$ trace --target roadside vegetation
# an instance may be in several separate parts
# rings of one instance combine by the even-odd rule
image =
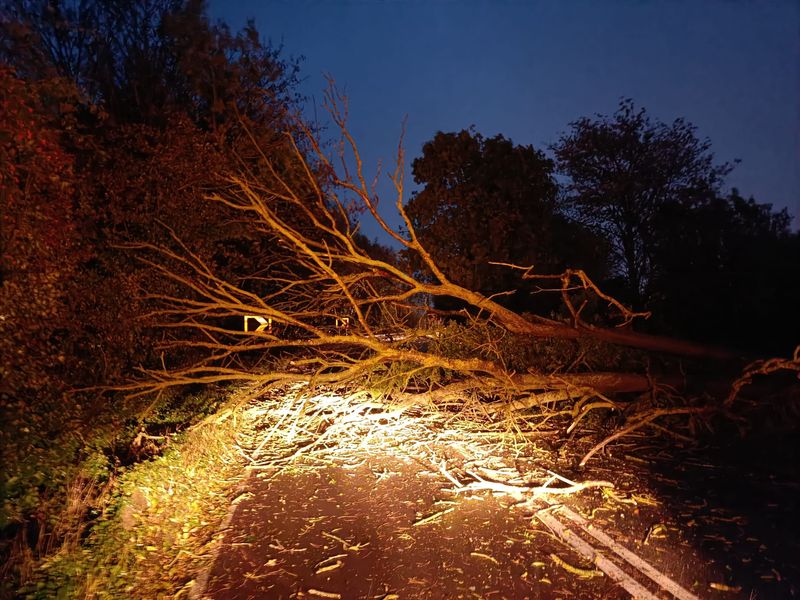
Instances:
[[[222,406],[216,401],[206,407],[220,409],[215,415],[199,421],[181,433],[147,438],[151,448],[144,450],[150,456],[124,468],[117,468],[102,491],[87,497],[87,489],[68,489],[67,500],[78,513],[66,532],[74,538],[32,565],[20,594],[28,598],[69,598],[174,597],[191,585],[190,575],[198,572],[208,558],[206,547],[212,544],[231,501],[229,493],[243,473],[243,458],[237,451],[237,436],[247,430],[241,400],[229,399]],[[90,524],[80,512],[88,508],[96,511]],[[87,487],[98,483],[86,474],[84,480]],[[87,500],[94,500],[94,506],[87,506]]]

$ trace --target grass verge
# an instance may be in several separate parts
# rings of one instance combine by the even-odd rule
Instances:
[[[232,395],[219,411],[180,434],[171,437],[160,455],[132,466],[122,473],[115,483],[113,494],[102,513],[80,543],[63,547],[37,564],[21,592],[22,597],[31,599],[60,598],[140,598],[187,597],[195,576],[205,566],[217,532],[230,504],[230,493],[244,473],[244,460],[238,449],[237,435],[247,427],[246,414],[242,409],[244,389]]]

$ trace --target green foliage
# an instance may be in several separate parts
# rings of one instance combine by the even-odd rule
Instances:
[[[388,397],[397,392],[403,392],[409,389],[425,389],[446,382],[447,373],[443,369],[437,368],[421,368],[415,363],[403,361],[395,361],[379,366],[368,373],[362,387],[368,390],[375,397]]]
[[[225,396],[225,388],[205,387],[195,393],[179,393],[173,390],[162,395],[161,399],[145,413],[141,417],[142,426],[150,432],[160,431],[172,432],[181,430],[188,425],[214,413],[219,407]]]
[[[241,465],[235,450],[235,429],[229,420],[221,424],[210,423],[194,429],[179,438],[174,438],[164,453],[120,472],[113,493],[88,535],[80,543],[47,558],[36,566],[34,574],[21,591],[23,597],[31,599],[88,597],[105,598],[138,597],[142,598],[171,597],[189,580],[197,565],[194,558],[211,539],[228,507],[229,499],[224,493],[232,478],[240,475]],[[200,394],[193,401],[203,404],[209,399]],[[169,405],[156,411],[163,415],[170,411]]]
[[[73,291],[82,255],[74,209],[76,178],[73,158],[65,149],[65,131],[74,124],[73,109],[77,96],[74,86],[63,80],[22,81],[7,67],[0,67],[0,202],[2,206],[0,220],[0,442],[0,530],[33,514],[40,523],[53,527],[59,520],[52,498],[64,498],[69,483],[83,470],[84,445],[74,428],[83,415],[82,405],[70,401],[68,394],[70,358],[65,352],[65,344],[80,328],[69,309],[69,295]]]
[[[2,501],[0,508],[0,528],[5,529],[12,524],[24,522],[25,518],[40,511],[50,520],[59,518],[57,506],[65,495],[66,487],[80,470],[82,444],[78,436],[66,434],[58,435],[58,439],[52,440],[50,431],[59,431],[47,428],[40,429],[45,423],[41,415],[34,415],[24,420],[12,418],[4,422],[0,437],[3,443],[2,457],[3,468],[0,474],[0,497]],[[51,505],[51,496],[59,498]],[[6,411],[4,417],[12,416]],[[21,426],[18,430],[11,427]]]
[[[207,475],[227,449],[212,436],[177,449],[174,435],[217,408],[220,390],[131,401],[76,390],[117,383],[144,367],[174,367],[198,358],[188,351],[160,355],[175,339],[157,326],[171,317],[152,312],[151,297],[170,296],[178,289],[123,245],[182,246],[226,280],[262,297],[286,251],[237,212],[204,202],[206,193],[227,193],[222,171],[246,171],[256,180],[272,177],[259,150],[265,148],[271,165],[290,182],[300,167],[283,135],[296,108],[297,64],[262,42],[252,24],[233,34],[224,24],[211,24],[200,1],[18,0],[3,14],[0,79],[0,436],[0,554],[8,555],[14,535],[38,559],[63,545],[66,550],[44,562],[27,590],[31,597],[71,597],[88,592],[127,597],[148,569],[171,569],[185,534],[209,529],[197,506],[220,488]],[[708,144],[697,140],[689,124],[652,125],[646,115],[624,102],[614,120],[580,120],[556,151],[563,169],[572,177],[575,205],[594,233],[563,216],[551,162],[542,153],[498,136],[487,139],[471,131],[437,135],[414,164],[414,179],[425,187],[407,205],[418,235],[447,274],[457,282],[487,294],[520,288],[507,304],[530,309],[532,287],[520,287],[515,273],[488,261],[535,264],[539,273],[579,266],[593,274],[604,271],[604,236],[636,294],[645,283],[669,323],[685,318],[676,307],[699,304],[685,290],[709,295],[716,305],[745,307],[722,314],[738,323],[775,305],[798,263],[798,237],[787,234],[788,216],[735,196],[720,205],[713,193],[726,168],[712,165]],[[449,357],[491,359],[516,372],[629,369],[642,365],[640,355],[594,342],[520,338],[486,324],[452,322],[428,340],[431,349]],[[448,373],[395,362],[368,375],[382,392],[444,381]],[[676,222],[699,217],[705,225],[685,232],[677,253],[668,245]],[[405,316],[378,307],[369,316],[389,331]],[[197,502],[189,511],[171,496],[176,488]],[[77,547],[88,520],[98,519],[86,545]],[[372,243],[368,254],[394,261],[389,250]],[[155,516],[162,503],[175,508],[166,521]],[[308,215],[282,213],[288,223],[308,222]],[[120,467],[159,455],[140,470]],[[701,256],[724,256],[713,265],[696,261]],[[680,273],[691,272],[691,285],[680,288]],[[300,198],[308,191],[308,182],[297,185]],[[695,311],[698,324],[713,315]],[[117,493],[111,506],[104,504],[111,489]]]
[[[3,223],[3,292],[0,298],[1,333],[15,336],[8,346],[29,348],[2,374],[32,382],[32,366],[59,357],[64,389],[121,380],[139,366],[153,366],[161,358],[155,347],[164,336],[154,330],[151,308],[142,298],[147,294],[169,294],[174,289],[119,245],[129,242],[172,243],[170,229],[224,276],[240,281],[269,262],[275,251],[270,240],[247,227],[235,212],[213,207],[202,196],[224,186],[218,174],[226,169],[254,168],[257,144],[276,154],[288,151],[285,142],[278,143],[296,104],[297,62],[282,59],[279,50],[261,41],[252,23],[235,33],[222,23],[210,24],[202,2],[118,0],[89,2],[21,0],[9,3],[0,26],[5,37],[0,52],[12,69],[3,69],[3,121],[0,131],[3,177],[4,218],[16,223]],[[32,323],[45,323],[43,335],[32,336]],[[80,101],[77,89],[103,107]],[[52,324],[68,330],[55,339]]]
[[[592,372],[599,371],[640,369],[644,360],[643,352],[623,348],[590,339],[538,338],[516,335],[486,323],[474,322],[464,325],[451,320],[446,326],[440,329],[432,339],[432,350],[447,357],[467,359],[477,357],[497,362],[511,372],[524,373]]]
[[[7,407],[0,425],[0,465],[0,531],[12,536],[25,522],[33,524],[38,536],[37,545],[44,550],[57,548],[63,543],[74,546],[90,520],[107,510],[108,492],[120,493],[116,479],[126,471],[119,463],[132,463],[158,455],[165,449],[170,457],[177,438],[173,433],[186,431],[190,426],[216,411],[224,400],[226,390],[207,388],[191,394],[167,393],[158,398],[141,398],[134,401],[123,397],[93,399],[84,395],[79,403],[76,398],[49,405],[20,406],[14,413]],[[65,580],[82,575],[67,562],[63,576]],[[0,555],[9,552],[11,540],[0,541]]]

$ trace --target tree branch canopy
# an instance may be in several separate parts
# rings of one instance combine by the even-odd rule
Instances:
[[[153,296],[158,305],[154,312],[174,334],[167,347],[192,347],[204,356],[192,366],[148,373],[159,386],[190,381],[218,381],[232,379],[295,380],[299,366],[321,382],[351,382],[373,369],[407,362],[419,369],[441,369],[472,377],[491,380],[516,389],[559,389],[591,385],[600,389],[614,389],[613,380],[599,376],[591,383],[537,374],[516,375],[498,361],[475,358],[453,358],[431,351],[431,329],[425,326],[426,318],[436,313],[429,303],[438,296],[458,299],[465,307],[462,318],[527,338],[590,339],[631,347],[690,356],[724,359],[732,358],[727,351],[673,339],[644,335],[627,328],[600,327],[583,320],[581,312],[587,295],[607,305],[624,326],[640,316],[604,293],[581,271],[568,270],[558,275],[538,275],[532,268],[498,265],[519,276],[520,281],[538,280],[543,288],[559,294],[572,319],[570,324],[540,315],[523,316],[475,290],[454,282],[419,237],[405,206],[401,149],[392,179],[397,195],[396,206],[409,230],[404,234],[392,230],[379,214],[374,190],[368,185],[356,144],[346,126],[347,102],[332,86],[327,96],[328,109],[341,134],[340,156],[329,156],[311,130],[298,120],[284,141],[286,150],[273,156],[263,151],[255,164],[242,164],[240,169],[219,174],[223,184],[206,199],[239,213],[255,232],[268,237],[276,250],[275,259],[254,278],[236,283],[223,279],[174,235],[172,248],[140,243],[136,248],[150,255],[142,259],[179,287],[182,293]],[[401,261],[375,257],[367,248],[352,221],[355,209],[373,215],[383,227],[423,269],[405,269]],[[275,353],[298,352],[290,368],[267,375],[250,370],[242,356]],[[237,330],[244,316],[256,316],[274,326],[255,332]],[[646,388],[641,377],[634,388]],[[548,287],[542,282],[557,281]]]

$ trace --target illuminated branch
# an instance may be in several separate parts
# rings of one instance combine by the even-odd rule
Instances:
[[[640,415],[627,425],[618,431],[604,439],[593,447],[580,461],[579,466],[584,466],[591,457],[610,443],[650,424],[656,419],[668,416],[685,415],[702,415],[711,413],[712,409],[708,407],[684,407],[682,408],[662,409],[649,411]]]
[[[313,133],[301,121],[274,156],[260,150],[258,164],[243,163],[239,171],[220,174],[221,185],[207,199],[243,215],[255,235],[265,237],[273,249],[272,259],[253,276],[234,284],[216,273],[209,262],[173,235],[171,248],[144,243],[133,246],[147,265],[174,284],[170,290],[149,296],[156,305],[150,316],[159,319],[168,337],[162,350],[187,349],[202,355],[189,365],[173,363],[165,356],[163,369],[143,371],[146,379],[126,387],[133,393],[157,392],[174,385],[243,381],[277,384],[304,382],[333,386],[374,385],[378,397],[400,368],[401,384],[392,388],[393,400],[403,402],[428,401],[449,402],[474,392],[500,400],[484,406],[486,414],[532,410],[552,413],[554,404],[568,404],[559,414],[571,417],[573,429],[593,411],[620,407],[608,394],[651,391],[654,382],[648,376],[630,373],[515,373],[505,364],[497,340],[509,333],[528,338],[593,339],[632,347],[699,357],[731,358],[726,351],[677,340],[640,334],[629,329],[597,327],[582,317],[587,295],[606,303],[625,325],[649,314],[634,312],[603,292],[581,271],[568,270],[559,275],[537,275],[532,268],[502,265],[522,271],[521,279],[553,279],[573,322],[566,324],[540,315],[526,318],[498,303],[497,296],[489,297],[453,283],[419,240],[404,207],[404,182],[402,136],[392,180],[396,194],[396,208],[405,225],[405,235],[393,230],[379,212],[374,186],[368,186],[357,145],[347,129],[347,101],[331,87],[326,97],[327,107],[341,134],[338,170]],[[450,357],[436,350],[436,332],[422,325],[429,297],[454,297],[468,307],[460,317],[489,331],[488,339],[463,358]],[[360,246],[352,218],[353,211],[368,212],[385,232],[427,268],[429,279],[414,275],[392,262],[376,258]],[[692,413],[690,409],[650,413],[645,420],[633,422],[620,436],[661,416]],[[248,316],[270,324],[253,332],[238,329]],[[255,367],[253,355],[272,357],[267,367]],[[422,381],[422,387],[408,390],[412,381]],[[440,385],[434,373],[447,373]]]
[[[524,271],[520,277],[524,280],[536,280],[557,279],[561,281],[561,287],[557,289],[561,294],[562,300],[572,316],[574,327],[590,329],[591,325],[582,320],[581,313],[588,303],[586,297],[581,298],[581,305],[575,308],[572,293],[578,291],[588,292],[604,301],[622,317],[622,323],[616,327],[624,327],[632,323],[633,319],[640,318],[646,319],[651,316],[651,312],[638,312],[632,311],[614,298],[602,292],[599,288],[588,276],[584,271],[569,269],[560,274],[535,274],[533,266],[525,267],[507,263],[497,262],[491,262],[491,264]],[[540,291],[557,291],[553,289],[544,289]]]
[[[758,360],[753,362],[746,367],[741,375],[734,383],[729,394],[724,403],[726,408],[732,404],[739,394],[742,388],[752,383],[755,376],[760,375],[767,375],[781,370],[796,371],[800,378],[800,344],[794,350],[792,357],[788,359],[778,358],[774,358],[767,360]]]

